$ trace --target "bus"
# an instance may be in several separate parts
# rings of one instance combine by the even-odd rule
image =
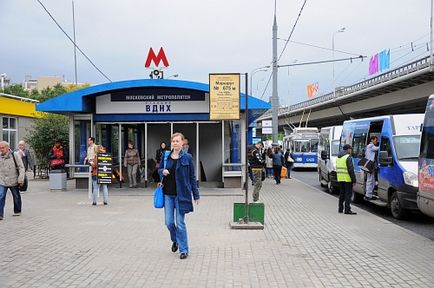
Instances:
[[[303,128],[294,128],[292,133],[288,135],[283,138],[283,148],[285,152],[289,148],[292,154],[292,158],[294,159],[293,168],[317,168],[318,164],[318,159],[317,154],[318,150],[319,138],[318,128],[311,127],[307,127]]]
[[[434,95],[431,95],[428,99],[424,121],[422,128],[422,133],[418,165],[418,178],[419,190],[417,196],[417,204],[421,212],[431,217],[434,217]]]

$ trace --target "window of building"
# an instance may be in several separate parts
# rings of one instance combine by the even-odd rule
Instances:
[[[9,142],[11,150],[15,150],[17,145],[17,119],[12,117],[2,117],[2,137],[3,141],[5,141]]]

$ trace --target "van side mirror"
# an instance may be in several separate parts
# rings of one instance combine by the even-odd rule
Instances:
[[[393,164],[393,160],[391,156],[389,158],[389,156],[387,151],[380,151],[379,153],[380,158],[379,161],[380,165],[389,166]]]
[[[322,152],[321,150],[321,158],[322,160],[326,160],[329,159],[329,155],[328,155],[327,151],[323,150]]]

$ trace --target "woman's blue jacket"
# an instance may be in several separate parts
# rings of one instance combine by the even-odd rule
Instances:
[[[192,155],[181,150],[179,153],[179,158],[177,162],[175,178],[176,186],[176,190],[177,194],[176,201],[178,201],[179,212],[183,214],[188,213],[193,211],[193,206],[192,195],[194,200],[198,200],[200,197],[196,179],[195,175],[195,171],[193,162]],[[163,179],[163,170],[166,169],[170,170],[172,166],[173,162],[170,157],[171,151],[167,159],[166,167],[164,167],[164,154],[160,163],[160,168],[158,171],[161,179]]]

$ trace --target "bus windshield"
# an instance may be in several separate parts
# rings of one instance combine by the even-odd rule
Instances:
[[[310,144],[309,140],[294,140],[294,152],[310,152]]]
[[[340,140],[333,140],[331,143],[331,150],[332,156],[337,156],[339,152],[339,150]]]
[[[395,136],[394,139],[394,143],[398,159],[401,160],[413,160],[417,161],[418,159],[419,151],[420,139],[420,135],[405,135],[401,136]]]

